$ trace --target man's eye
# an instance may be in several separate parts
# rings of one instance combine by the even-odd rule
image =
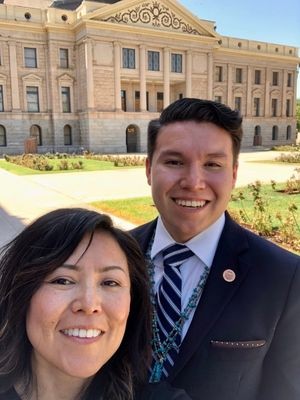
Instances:
[[[166,160],[165,164],[170,165],[178,166],[176,165],[182,165],[182,161],[178,160]]]
[[[222,166],[221,164],[214,162],[209,162],[205,164],[207,165],[206,166],[210,168],[217,169],[221,168]]]
[[[74,283],[74,282],[69,279],[65,278],[57,278],[50,281],[51,284],[64,285],[70,285]]]

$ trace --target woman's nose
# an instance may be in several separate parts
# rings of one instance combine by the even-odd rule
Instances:
[[[98,313],[102,311],[102,301],[100,293],[100,289],[95,287],[84,287],[79,290],[72,304],[72,312],[83,312],[89,314]]]

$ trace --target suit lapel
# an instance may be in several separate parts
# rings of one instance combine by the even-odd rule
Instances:
[[[130,232],[138,242],[143,253],[146,254],[149,244],[155,230],[157,222],[157,219],[154,220],[148,223],[138,227],[134,229]]]
[[[181,346],[179,356],[169,377],[171,381],[185,365],[221,315],[226,306],[244,279],[249,269],[249,265],[240,263],[240,254],[248,247],[246,238],[241,228],[226,215],[226,221],[213,262],[210,273],[200,300],[187,334]],[[235,280],[231,282],[224,281],[223,273],[227,268],[235,272]]]

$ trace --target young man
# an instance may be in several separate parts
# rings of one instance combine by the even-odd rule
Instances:
[[[166,379],[173,385],[184,389],[195,400],[300,400],[300,257],[282,249],[236,224],[225,210],[237,178],[238,158],[242,136],[242,119],[238,113],[223,105],[212,101],[186,98],[176,101],[164,110],[159,119],[150,122],[148,132],[148,156],[146,166],[146,174],[159,215],[158,219],[135,229],[132,233],[139,242],[148,260],[152,287],[152,301],[155,306],[153,321],[153,358],[151,378],[153,382]]]

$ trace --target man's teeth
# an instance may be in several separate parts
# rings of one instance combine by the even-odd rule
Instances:
[[[188,207],[195,207],[193,208],[203,207],[206,203],[206,201],[201,201],[179,200],[175,200],[177,205]]]
[[[66,335],[69,336],[84,338],[92,338],[97,337],[101,335],[102,331],[97,329],[80,329],[77,328],[73,329],[66,329],[61,331]]]

